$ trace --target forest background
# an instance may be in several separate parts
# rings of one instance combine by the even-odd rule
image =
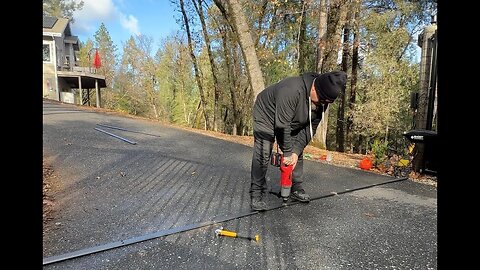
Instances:
[[[81,42],[78,60],[80,66],[92,66],[90,54],[93,48],[98,50],[102,63],[99,73],[105,75],[107,86],[102,92],[102,104],[107,109],[197,129],[210,130],[233,135],[252,136],[251,109],[256,95],[267,86],[289,76],[295,76],[308,71],[323,72],[342,70],[348,73],[347,88],[329,108],[317,131],[311,146],[341,152],[366,154],[373,151],[376,156],[385,156],[388,149],[404,154],[407,150],[403,133],[415,127],[419,118],[411,107],[411,94],[420,89],[420,69],[417,37],[437,14],[437,1],[378,0],[169,0],[175,5],[182,30],[156,44],[152,37],[145,35],[133,35],[119,48],[113,42],[103,22],[92,38]],[[74,24],[73,11],[83,8],[83,1],[43,0],[43,15],[71,18]],[[95,94],[90,97],[95,104]]]

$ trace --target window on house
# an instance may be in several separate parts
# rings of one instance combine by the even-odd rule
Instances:
[[[50,48],[49,44],[43,44],[43,62],[51,62],[50,49]]]

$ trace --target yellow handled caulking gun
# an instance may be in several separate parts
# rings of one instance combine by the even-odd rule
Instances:
[[[259,236],[258,234],[253,237],[241,235],[237,233],[232,231],[224,230],[223,227],[219,227],[221,228],[215,230],[215,234],[218,236],[225,236],[235,238],[242,238],[255,241],[258,242],[259,240]]]

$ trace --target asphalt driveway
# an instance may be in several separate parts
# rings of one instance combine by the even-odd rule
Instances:
[[[435,188],[405,179],[398,179],[349,168],[338,167],[324,163],[305,161],[305,188],[314,198],[311,203],[282,206],[280,199],[270,193],[268,201],[271,210],[261,213],[249,211],[250,160],[253,150],[249,147],[201,135],[151,121],[98,112],[68,104],[43,101],[43,154],[54,168],[60,182],[55,197],[56,204],[51,229],[43,238],[43,269],[437,269],[437,192]],[[249,235],[259,234],[260,242],[243,239],[215,236],[215,230],[222,226],[226,229]],[[268,173],[271,190],[277,189],[278,170],[273,168]]]

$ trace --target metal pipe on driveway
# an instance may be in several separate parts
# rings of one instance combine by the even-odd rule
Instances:
[[[133,141],[131,141],[127,139],[114,134],[98,128],[93,128],[96,130],[104,133],[119,139],[134,145],[138,144],[137,143]]]

